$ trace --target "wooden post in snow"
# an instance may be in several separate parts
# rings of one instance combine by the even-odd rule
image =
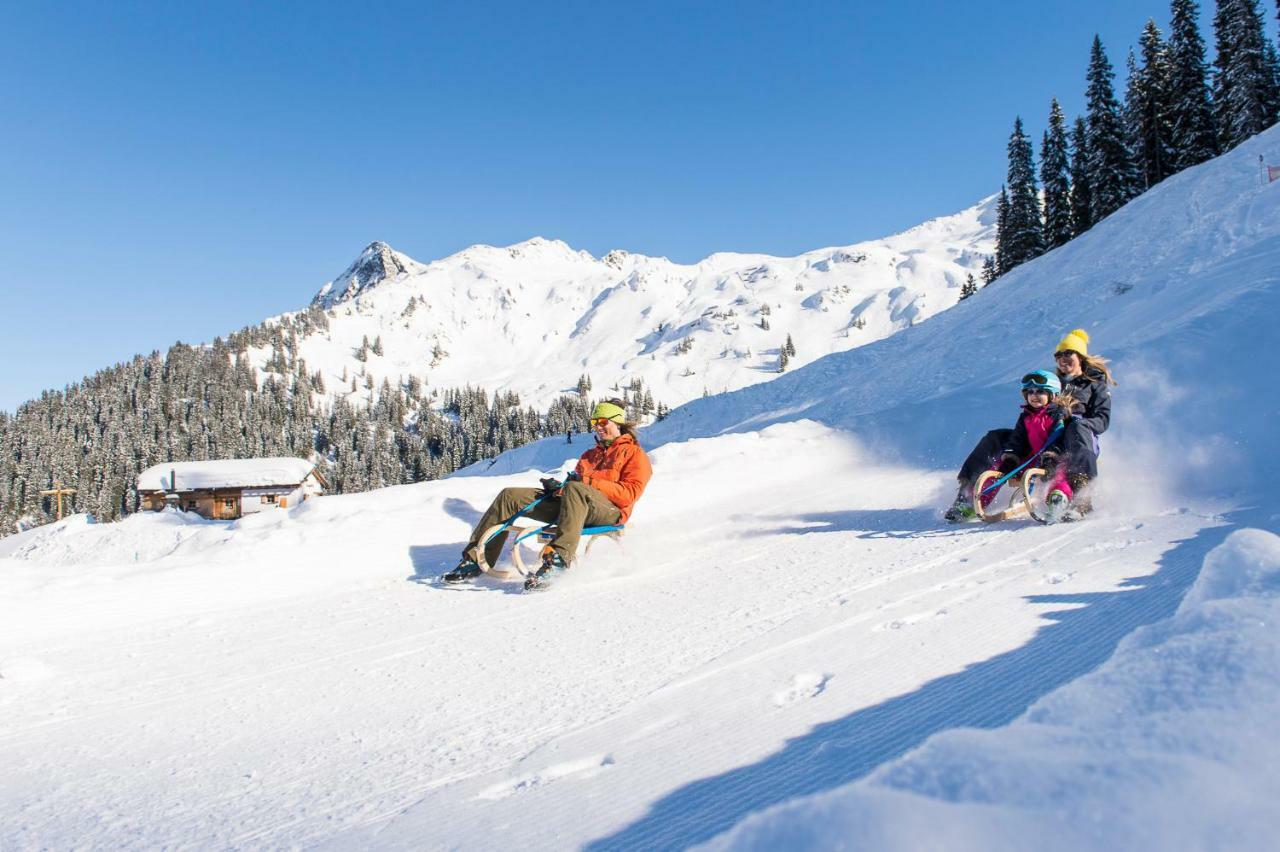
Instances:
[[[63,513],[63,504],[62,499],[64,495],[69,496],[75,494],[78,489],[62,488],[59,483],[55,483],[55,487],[50,490],[43,490],[39,492],[41,496],[52,496],[56,497],[57,503],[57,520],[61,520]]]

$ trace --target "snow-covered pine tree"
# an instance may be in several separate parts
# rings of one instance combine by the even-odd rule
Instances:
[[[1090,191],[1092,196],[1091,219],[1096,223],[1125,204],[1138,193],[1137,177],[1126,139],[1125,126],[1120,105],[1116,98],[1113,86],[1114,72],[1099,37],[1095,34],[1087,76],[1088,175]]]
[[[1255,0],[1220,0],[1214,19],[1217,53],[1214,78],[1214,107],[1222,150],[1229,150],[1274,123],[1280,99],[1275,62],[1275,51],[1265,37],[1262,14]]]
[[[1008,162],[1008,208],[1005,225],[1005,238],[1002,245],[1008,271],[1042,254],[1044,226],[1042,222],[1031,140],[1024,133],[1022,121],[1018,116],[1007,146]]]
[[[1092,217],[1092,194],[1089,179],[1089,158],[1088,133],[1084,117],[1077,117],[1071,135],[1071,219],[1073,236],[1077,236],[1090,228],[1094,221]]]
[[[789,357],[796,357],[796,348],[792,340],[792,336],[788,334],[784,345],[784,349]]]
[[[377,335],[372,345],[371,350],[373,354],[380,356],[384,355],[383,347],[380,335]]]
[[[984,285],[989,284],[996,279],[998,275],[995,258],[992,256],[987,256],[984,260],[982,267],[981,275]]]
[[[1044,133],[1041,151],[1041,180],[1044,190],[1044,225],[1043,242],[1046,249],[1055,248],[1068,242],[1074,235],[1072,223],[1071,203],[1070,168],[1065,118],[1055,97],[1051,102],[1048,127]]]
[[[996,246],[995,263],[997,277],[1008,271],[1010,267],[1007,261],[1006,247],[1008,243],[1009,198],[1006,186],[1002,185],[1001,192],[997,204]]]
[[[1133,53],[1129,53],[1130,73],[1126,98],[1126,113],[1130,145],[1142,190],[1148,189],[1174,173],[1172,161],[1172,130],[1169,120],[1169,74],[1167,49],[1160,32],[1154,21],[1148,19],[1140,39],[1141,65],[1135,63]]]
[[[959,300],[963,301],[976,294],[978,288],[978,284],[970,272],[966,277],[965,281],[962,285],[960,291]]]
[[[777,372],[781,373],[785,371],[790,360],[785,348],[784,346],[779,352],[779,356]]]
[[[1194,0],[1171,0],[1171,31],[1168,47],[1169,78],[1168,82],[1172,156],[1174,170],[1181,170],[1208,160],[1219,153],[1217,129],[1211,102],[1204,43],[1198,27],[1199,6]]]

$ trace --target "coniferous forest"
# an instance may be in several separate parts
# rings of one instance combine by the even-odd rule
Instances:
[[[431,479],[539,438],[584,430],[592,403],[590,377],[581,376],[574,391],[560,396],[543,413],[523,405],[514,393],[490,393],[480,387],[426,388],[416,377],[396,386],[354,374],[341,397],[327,394],[323,379],[296,356],[298,337],[327,327],[327,314],[315,307],[304,312],[243,330],[205,346],[178,345],[105,369],[61,391],[49,391],[10,414],[0,412],[0,536],[56,519],[56,505],[38,492],[57,486],[76,489],[70,510],[89,513],[99,520],[115,520],[138,510],[137,474],[160,462],[280,456],[316,458],[332,493],[348,493]],[[603,396],[619,396],[627,402],[629,416],[637,421],[666,411],[638,381]],[[249,365],[249,347],[270,350],[265,372]]]
[[[1085,75],[1086,111],[1072,122],[1070,131],[1057,99],[1051,99],[1048,124],[1040,149],[1041,200],[1029,140],[1018,116],[1008,143],[1008,173],[998,201],[996,253],[984,270],[984,284],[1079,235],[1138,195],[1181,170],[1206,161],[1232,148],[1280,120],[1280,56],[1265,31],[1265,13],[1257,0],[1219,0],[1213,20],[1215,56],[1212,66],[1206,59],[1205,41],[1198,28],[1199,7],[1195,0],[1171,0],[1171,31],[1167,39],[1152,19],[1147,22],[1127,60],[1127,84],[1123,100],[1115,94],[1113,66],[1099,37],[1094,38]]]

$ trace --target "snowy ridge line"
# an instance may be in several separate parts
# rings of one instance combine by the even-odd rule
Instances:
[[[703,394],[766,381],[777,373],[779,348],[790,333],[798,344],[793,368],[825,354],[878,340],[955,304],[967,274],[978,278],[983,260],[994,251],[994,195],[957,214],[937,218],[895,236],[785,257],[743,253],[718,253],[692,265],[615,250],[601,259],[540,237],[505,248],[476,246],[423,265],[379,242],[368,247],[345,274],[321,289],[312,303],[328,312],[328,328],[301,336],[297,355],[322,374],[333,398],[350,395],[340,376],[369,374],[374,386],[415,376],[436,389],[479,383],[491,391],[514,391],[540,409],[586,374],[593,377],[597,395],[608,385],[639,379],[658,401],[674,405]],[[251,349],[253,362],[261,372],[272,358],[270,347]],[[354,357],[365,340],[380,341],[383,353]]]

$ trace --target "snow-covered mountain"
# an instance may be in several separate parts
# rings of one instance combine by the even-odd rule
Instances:
[[[143,514],[106,526],[78,516],[0,541],[0,846],[17,848],[218,846],[401,849],[678,849],[709,841],[715,849],[1022,849],[1271,848],[1280,782],[1280,535],[1279,461],[1272,447],[1280,403],[1265,382],[1280,333],[1280,183],[1259,186],[1257,157],[1280,161],[1280,126],[1215,160],[1168,179],[1073,242],[1018,269],[961,306],[871,345],[830,355],[771,382],[691,402],[641,434],[655,471],[621,544],[603,542],[546,595],[520,595],[518,582],[489,578],[461,588],[434,584],[497,489],[565,465],[584,448],[549,438],[438,481],[311,500],[297,509],[214,523],[175,513]],[[1047,364],[1055,341],[1069,328],[1085,327],[1118,376],[1112,427],[1103,437],[1096,511],[1080,524],[948,527],[937,520],[964,452],[983,429],[1013,421],[1019,375]],[[358,274],[337,288],[379,292]]]
[[[349,390],[340,378],[366,372],[377,387],[385,377],[394,384],[414,374],[432,387],[472,385],[519,392],[524,402],[542,407],[589,374],[596,394],[637,379],[668,405],[765,381],[778,374],[779,351],[790,334],[795,347],[791,370],[828,354],[876,341],[954,305],[968,274],[979,280],[982,261],[994,251],[994,197],[958,214],[936,219],[889,238],[785,258],[719,252],[692,266],[617,250],[598,258],[560,242],[537,238],[506,248],[477,246],[424,265],[379,242],[371,244],[343,274],[319,290],[312,304],[329,311],[329,328],[302,338],[299,353],[311,369],[319,368],[333,394]],[[357,360],[365,341],[380,342],[381,353]],[[269,353],[257,350],[257,364],[265,365]]]

